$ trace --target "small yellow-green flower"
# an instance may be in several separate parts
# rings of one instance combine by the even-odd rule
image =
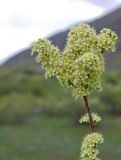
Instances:
[[[91,133],[93,134],[88,134],[87,137],[86,135],[84,139],[81,147],[80,160],[99,160],[99,156],[98,158],[99,152],[97,148],[97,145],[103,143],[104,140],[102,135],[99,133]]]
[[[102,120],[100,116],[96,113],[92,113],[92,117],[94,124],[96,124],[100,122]],[[86,114],[80,118],[79,121],[81,123],[90,123],[89,116],[90,115]]]
[[[42,64],[43,69],[44,67],[45,73],[46,78],[49,77],[53,76],[55,75],[57,70],[58,70],[58,67],[60,63],[60,57],[61,55],[59,49],[53,45],[52,45],[50,41],[46,39],[38,39],[37,41],[32,44],[32,54],[37,53],[38,53],[37,58],[36,56],[36,61],[39,62],[43,63]]]

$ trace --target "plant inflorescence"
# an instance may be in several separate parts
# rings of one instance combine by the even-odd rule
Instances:
[[[104,52],[111,52],[115,51],[115,49],[117,38],[117,34],[111,30],[106,28],[103,29],[97,34],[94,28],[90,27],[90,25],[86,24],[81,24],[77,26],[72,28],[68,34],[67,39],[66,45],[63,51],[61,51],[56,47],[47,39],[40,39],[34,42],[32,46],[32,54],[37,52],[38,54],[36,58],[37,62],[41,62],[42,66],[45,71],[45,77],[47,78],[53,76],[57,78],[61,85],[66,87],[71,88],[73,96],[76,98],[80,97],[80,96],[84,98],[85,105],[86,115],[82,116],[80,120],[79,119],[80,123],[89,123],[92,131],[92,133],[87,135],[84,139],[82,144],[80,156],[80,160],[101,160],[98,157],[99,152],[97,148],[97,144],[103,143],[103,136],[95,131],[96,124],[101,121],[101,117],[98,114],[94,113],[91,114],[90,107],[88,103],[88,94],[93,90],[97,89],[95,90],[102,91],[101,81],[101,77],[104,70]]]

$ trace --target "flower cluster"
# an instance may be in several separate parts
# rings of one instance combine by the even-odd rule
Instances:
[[[98,158],[99,152],[97,148],[97,145],[103,143],[104,140],[102,135],[99,133],[91,133],[93,134],[88,134],[84,139],[82,144],[80,156],[80,160],[100,160],[102,159]]]
[[[73,85],[78,86],[73,89],[73,94],[75,97],[87,95],[90,91],[94,89],[99,89],[97,90],[101,91],[101,83],[100,83],[102,71],[102,65],[99,57],[95,54],[89,52],[87,53],[86,53],[82,56],[77,59],[76,59],[75,63],[74,68],[75,69],[73,73],[74,75]]]
[[[52,45],[50,41],[42,39],[37,40],[39,41],[34,42],[32,46],[33,50],[33,53],[38,53],[37,57],[37,61],[42,63],[42,65],[45,70],[45,75],[47,79],[47,77],[56,76],[60,83],[60,84],[69,88],[72,88],[72,92],[74,96],[74,97],[85,96],[89,94],[91,90],[97,89],[97,90],[101,91],[101,77],[102,73],[104,70],[104,62],[103,53],[107,51],[114,51],[115,49],[115,45],[117,40],[117,36],[114,32],[109,29],[105,29],[101,30],[99,34],[96,34],[95,30],[87,24],[80,24],[80,25],[72,28],[68,34],[67,39],[67,43],[65,48],[63,52],[60,52],[58,48]]]
[[[52,45],[50,41],[46,39],[38,39],[37,41],[32,44],[32,56],[34,53],[38,53],[37,58],[36,56],[36,61],[39,62],[43,63],[42,64],[43,69],[44,67],[45,73],[46,78],[55,75],[55,72],[57,72],[59,64],[60,64],[60,57],[61,55],[59,49],[53,45]]]
[[[92,118],[95,125],[101,121],[102,120],[100,116],[96,113],[92,113]],[[79,121],[81,123],[90,123],[89,116],[90,115],[86,114],[80,118]]]
[[[115,51],[116,42],[118,38],[116,33],[109,29],[105,28],[103,29],[102,29],[97,37],[97,42],[98,42],[97,44],[98,50],[99,48],[101,52],[110,52],[111,50],[111,52]]]
[[[75,57],[73,58],[77,58],[88,52],[93,52],[96,46],[95,47],[96,43],[96,38],[97,36],[95,31],[94,28],[91,27],[87,24],[79,24],[81,25],[72,28],[69,33],[67,39],[67,43],[64,53],[67,54],[71,54]]]

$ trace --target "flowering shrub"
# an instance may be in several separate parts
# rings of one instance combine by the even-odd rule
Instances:
[[[100,160],[97,157],[99,152],[97,149],[97,144],[103,142],[103,136],[95,131],[95,127],[97,123],[101,121],[101,118],[96,114],[91,114],[87,96],[93,90],[97,89],[95,90],[102,91],[101,81],[101,77],[104,70],[104,53],[107,52],[115,51],[116,41],[117,41],[117,37],[116,33],[109,29],[104,28],[97,34],[95,30],[87,24],[80,24],[80,25],[72,28],[69,33],[67,37],[67,43],[62,53],[57,47],[55,47],[48,39],[40,39],[34,42],[32,46],[32,53],[33,55],[36,51],[38,54],[36,58],[37,62],[41,62],[43,67],[45,71],[45,77],[47,78],[52,76],[56,76],[59,81],[61,85],[72,89],[72,93],[75,98],[82,97],[84,98],[85,105],[86,115],[81,118],[80,121],[81,123],[85,122],[90,124],[91,129],[93,133],[86,136],[83,141],[81,149],[80,158],[82,160]]]

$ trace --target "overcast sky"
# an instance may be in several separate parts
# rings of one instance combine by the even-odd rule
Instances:
[[[15,54],[22,49],[29,46],[30,46],[31,42],[41,37],[44,37],[60,30],[67,28],[68,26],[80,21],[84,21],[91,20],[100,16],[111,9],[115,8],[121,4],[121,0],[100,0],[102,1],[96,0],[1,0],[0,3],[0,63],[4,62],[7,59],[14,54]]]

